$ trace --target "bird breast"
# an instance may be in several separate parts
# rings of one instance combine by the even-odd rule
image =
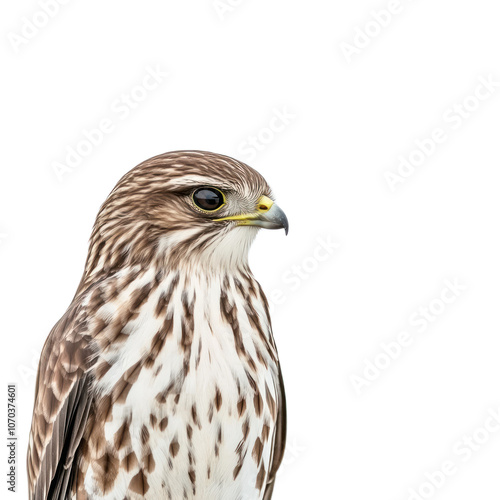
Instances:
[[[88,306],[94,309],[92,330],[97,353],[94,368],[96,404],[85,435],[87,447],[82,461],[85,489],[96,498],[135,497],[140,498],[261,499],[269,464],[277,412],[278,367],[267,306],[259,285],[246,270],[218,276],[201,273],[162,272],[130,270],[121,273],[89,294]]]

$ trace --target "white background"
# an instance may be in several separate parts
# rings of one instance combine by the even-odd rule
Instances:
[[[2,390],[6,401],[6,382],[18,383],[19,443],[18,495],[6,494],[6,448],[1,444],[1,498],[26,498],[25,454],[33,401],[36,358],[49,331],[68,306],[81,276],[92,224],[99,207],[118,179],[133,166],[153,155],[177,149],[202,149],[227,154],[249,163],[266,176],[291,223],[290,233],[262,231],[251,253],[253,271],[275,303],[273,319],[287,389],[289,410],[289,446],[273,500],[316,498],[350,500],[396,500],[438,498],[442,500],[497,499],[500,493],[500,425],[487,416],[500,409],[499,314],[500,293],[499,182],[500,86],[493,84],[488,96],[480,79],[500,82],[498,6],[490,0],[351,1],[231,0],[221,0],[218,10],[211,1],[68,1],[42,28],[25,27],[30,20],[44,21],[38,2],[27,0],[5,3],[1,17],[2,40],[0,246]],[[58,179],[53,167],[106,117],[114,126],[78,165]],[[410,154],[420,164],[391,190],[387,177]],[[149,70],[156,68],[169,73],[154,90],[137,90]],[[448,279],[463,288],[458,297],[446,291],[447,305],[439,299]],[[132,93],[142,99],[133,110],[122,109],[122,95]],[[322,240],[338,243],[329,253],[316,251]],[[417,139],[428,145],[428,157],[415,152]],[[398,349],[391,343],[404,332],[408,345]],[[260,137],[259,151],[251,153],[249,136]],[[445,463],[455,471],[447,477],[435,473]],[[394,361],[386,356],[380,344],[392,344]],[[418,315],[431,305],[433,322]],[[438,489],[427,483],[426,473],[442,484]],[[284,122],[271,121],[278,112],[289,116]],[[439,145],[428,143],[434,133],[442,139]],[[386,367],[366,369],[373,361]],[[457,118],[464,101],[468,110]],[[354,386],[367,376],[360,391]],[[271,122],[279,131],[266,130]]]

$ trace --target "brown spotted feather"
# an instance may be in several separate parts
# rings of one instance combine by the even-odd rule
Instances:
[[[246,257],[257,228],[240,228],[231,223],[215,223],[209,215],[193,209],[189,196],[194,187],[212,185],[232,193],[242,214],[252,210],[260,196],[273,196],[265,180],[255,170],[229,157],[198,151],[181,151],[157,156],[135,167],[121,179],[99,211],[91,237],[84,273],[71,305],[49,335],[42,352],[38,371],[27,461],[30,500],[149,499],[270,500],[285,447],[286,431],[286,408],[284,388],[266,297],[251,273]]]

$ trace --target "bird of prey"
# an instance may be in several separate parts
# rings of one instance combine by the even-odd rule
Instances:
[[[27,461],[30,500],[67,499],[269,500],[272,495],[276,474],[284,453],[286,428],[285,392],[266,297],[248,267],[248,250],[260,228],[288,230],[288,219],[275,202],[265,179],[250,167],[229,157],[200,151],[182,151],[159,155],[135,167],[120,180],[99,211],[92,233],[83,277],[69,308],[50,333],[40,359]]]

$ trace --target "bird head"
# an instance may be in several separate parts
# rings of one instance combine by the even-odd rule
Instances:
[[[196,151],[180,151],[160,155],[143,162],[129,172],[120,180],[103,205],[98,215],[92,234],[84,279],[114,272],[128,266],[148,266],[155,263],[160,266],[179,267],[197,265],[207,268],[225,266],[246,266],[248,250],[259,228],[276,229],[282,228],[288,233],[288,222],[285,214],[274,201],[270,188],[264,178],[256,171],[247,165],[229,157],[212,153]]]

